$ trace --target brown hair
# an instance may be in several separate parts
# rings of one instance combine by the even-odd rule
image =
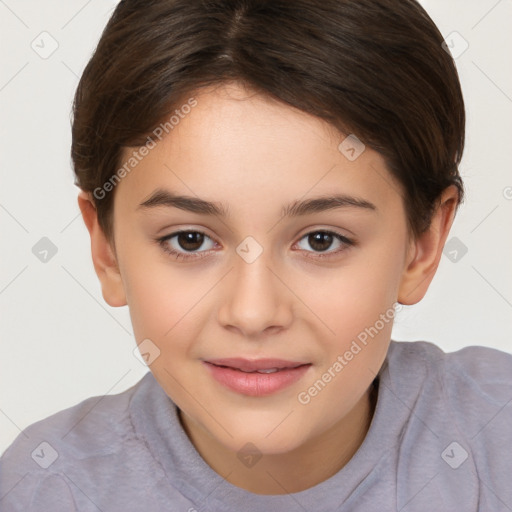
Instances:
[[[382,155],[389,170],[402,186],[409,230],[415,237],[428,227],[441,192],[452,183],[459,189],[458,206],[463,199],[464,189],[458,170],[464,147],[465,129],[465,109],[458,75],[453,59],[442,47],[443,37],[424,9],[413,0],[123,0],[115,9],[81,78],[74,98],[71,153],[77,184],[82,190],[93,192],[100,225],[108,237],[112,235],[112,211],[114,187],[103,187],[118,171],[123,148],[146,145],[155,126],[171,116],[173,110],[202,87],[234,81],[325,120],[345,134],[354,134],[364,143]]]

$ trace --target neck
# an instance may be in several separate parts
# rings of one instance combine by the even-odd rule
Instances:
[[[253,493],[271,495],[299,492],[314,486],[328,479],[342,469],[357,451],[363,442],[369,429],[376,406],[379,382],[375,381],[347,416],[317,437],[311,439],[297,448],[284,454],[265,454],[256,465],[248,468],[241,464],[236,453],[229,450],[213,438],[207,435],[179,409],[179,416],[183,427],[193,445],[210,467],[232,484]]]

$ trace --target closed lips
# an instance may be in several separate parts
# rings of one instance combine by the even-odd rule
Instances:
[[[257,359],[226,358],[202,361],[214,379],[226,388],[240,394],[255,397],[264,397],[278,392],[295,383],[303,377],[309,370],[311,363],[305,363],[301,361],[292,361],[280,359]]]

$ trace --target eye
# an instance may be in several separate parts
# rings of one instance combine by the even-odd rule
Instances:
[[[215,246],[215,242],[207,235],[201,231],[187,230],[181,230],[160,238],[156,240],[166,253],[177,259],[199,259],[207,256],[210,250]],[[314,256],[306,256],[314,259],[331,257],[345,250],[349,247],[355,245],[355,242],[340,234],[332,231],[324,230],[317,230],[304,235],[297,243],[301,249],[307,252],[313,252]],[[314,250],[311,251],[300,245],[304,240]],[[329,251],[328,250],[333,244],[333,242],[337,242],[338,249]],[[204,245],[208,240],[211,245],[204,250],[200,250]]]
[[[312,231],[301,238],[298,243],[299,247],[302,241],[304,241],[312,248],[315,253],[315,256],[309,256],[307,257],[320,258],[331,257],[345,250],[349,247],[355,245],[355,242],[340,234],[332,231],[322,230]],[[339,248],[336,250],[326,252],[333,244],[336,241]],[[302,246],[301,248],[309,252],[313,252]]]
[[[202,232],[190,230],[182,230],[158,239],[156,240],[165,252],[178,259],[196,259],[204,257],[209,250],[196,252],[203,246],[206,240],[209,240],[214,246],[215,243],[209,236]]]

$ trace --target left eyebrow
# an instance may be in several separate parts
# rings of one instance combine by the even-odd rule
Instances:
[[[343,195],[337,195],[323,196],[303,201],[296,201],[283,208],[281,215],[284,217],[291,217],[305,215],[312,213],[320,212],[332,209],[344,207],[350,207],[364,209],[377,212],[377,207],[372,203],[364,199],[359,198],[342,194]]]
[[[178,195],[163,189],[157,189],[150,197],[142,202],[138,207],[145,209],[160,207],[174,207],[194,213],[209,215],[213,215],[225,218],[229,217],[228,210],[223,204],[208,201],[195,197],[183,195]],[[316,213],[332,209],[345,207],[356,208],[377,212],[378,210],[374,204],[364,199],[342,194],[323,196],[301,201],[295,201],[284,207],[281,212],[281,217],[293,217]]]

